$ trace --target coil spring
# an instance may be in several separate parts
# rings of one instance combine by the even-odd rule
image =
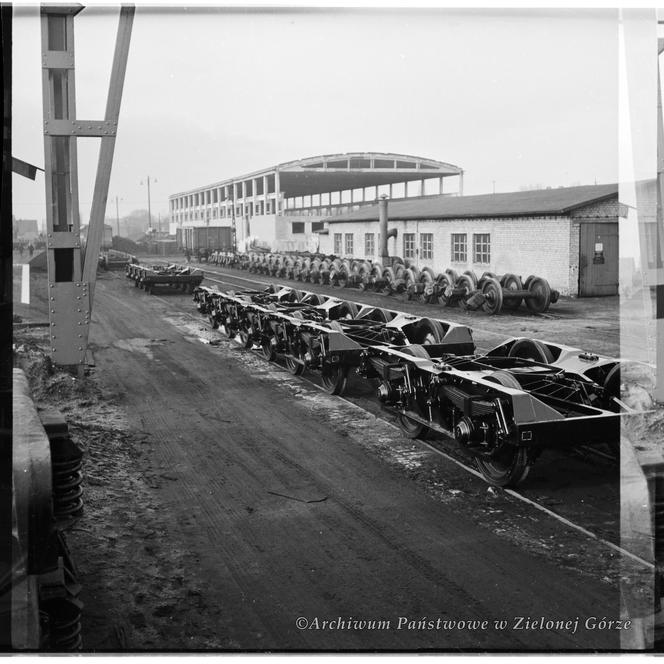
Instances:
[[[53,439],[51,447],[52,459],[53,499],[54,514],[57,521],[66,521],[77,518],[82,514],[83,510],[82,470],[83,454],[79,448],[69,438]]]
[[[80,651],[82,646],[81,625],[81,603],[72,598],[61,598],[44,602],[40,615],[42,627],[47,645],[46,649],[51,651],[66,652]]]

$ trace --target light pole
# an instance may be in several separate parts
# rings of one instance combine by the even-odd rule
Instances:
[[[148,175],[146,179],[147,185],[148,207],[148,227],[151,231],[152,228],[151,209],[150,184],[150,176]],[[152,182],[159,182],[156,178]],[[141,186],[143,183],[141,180]],[[157,230],[160,232],[160,228]]]

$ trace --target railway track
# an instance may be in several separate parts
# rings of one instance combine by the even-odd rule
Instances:
[[[562,461],[572,459],[572,466],[567,465],[568,481],[562,486],[545,486],[539,484],[541,478],[534,478],[540,490],[534,491],[531,487],[516,489],[502,489],[505,493],[518,501],[528,505],[568,528],[580,533],[648,570],[654,570],[654,564],[619,546],[619,492],[616,487],[617,477],[613,475],[597,482],[602,473],[598,472],[597,459],[604,459],[604,469],[616,468],[615,459],[586,447],[585,453],[596,453],[591,459],[583,454],[560,455],[551,465],[560,466]],[[414,443],[454,464],[465,472],[481,480],[483,476],[456,452],[455,448],[440,439],[433,441],[414,439]],[[399,434],[401,429],[382,413],[370,407],[371,402],[366,398],[354,395],[335,397],[345,402],[351,407],[370,412],[380,418]],[[583,483],[585,477],[592,489],[594,499],[582,498],[580,504],[574,501],[580,486],[573,487],[576,482]],[[184,317],[203,325],[211,333],[223,339],[224,335],[214,330],[205,320],[188,312],[183,312]],[[326,391],[318,379],[306,373],[299,379],[322,391]],[[614,520],[614,528],[602,528],[596,528],[595,522],[606,519]],[[612,515],[607,507],[611,505],[618,508]],[[283,363],[276,363],[285,373],[287,369]],[[260,356],[260,352],[246,350],[254,355]],[[557,506],[553,510],[546,504]],[[544,467],[541,474],[545,475]]]
[[[610,456],[592,448],[576,450],[573,454],[555,454],[546,471],[532,477],[527,487],[518,489],[505,489],[506,493],[515,499],[528,504],[539,511],[611,549],[647,569],[652,569],[653,564],[620,547],[619,520],[620,511],[618,479],[615,464]],[[206,280],[225,288],[246,289],[248,285],[263,287],[275,282],[269,279],[243,277],[218,270],[206,270]],[[482,477],[477,471],[439,436],[433,441],[416,441],[419,445],[452,462],[469,474]],[[377,412],[366,395],[338,396],[352,407],[371,412],[399,430],[384,413]],[[555,486],[545,480],[551,467],[565,467],[565,482],[561,485]],[[320,389],[324,389],[317,377],[306,375],[300,378]],[[202,319],[187,312],[181,312],[188,318],[202,324]],[[479,330],[487,336],[500,337],[504,335],[488,330]],[[474,331],[478,330],[477,326],[473,326]]]

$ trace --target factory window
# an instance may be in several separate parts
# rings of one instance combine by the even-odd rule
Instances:
[[[403,248],[404,258],[415,258],[415,233],[404,233],[403,238]]]
[[[433,260],[433,233],[424,233],[420,235],[420,258],[422,259]]]
[[[490,262],[490,234],[473,234],[474,244],[474,263],[489,264]]]
[[[324,230],[324,226],[325,226],[324,222],[320,221],[318,222],[312,222],[312,232],[319,232]]]
[[[464,232],[460,234],[451,234],[451,258],[452,262],[460,262],[464,263],[467,262],[467,236]]]
[[[305,231],[305,222],[292,222],[292,233],[295,234],[303,234]]]
[[[353,243],[354,239],[354,235],[351,233],[345,233],[345,255],[349,256],[353,255],[354,248]]]
[[[339,256],[342,252],[342,234],[340,233],[335,233],[334,236],[334,254]]]
[[[365,257],[373,257],[375,250],[375,233],[365,233]]]

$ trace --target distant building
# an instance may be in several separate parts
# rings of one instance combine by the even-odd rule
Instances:
[[[31,242],[36,240],[39,235],[38,224],[37,220],[29,219],[13,219],[13,240],[21,242],[19,241]]]
[[[195,249],[204,237],[212,242],[208,249],[229,249],[233,247],[217,246],[215,238],[230,237],[234,234],[220,233],[217,228],[235,229],[235,246],[242,251],[252,246],[262,246],[277,251],[316,251],[319,238],[318,232],[324,228],[327,217],[352,211],[374,203],[383,192],[393,198],[405,198],[430,194],[460,195],[463,190],[463,170],[457,166],[427,158],[390,153],[368,152],[353,152],[312,157],[284,163],[244,175],[169,196],[171,220],[177,223],[179,245]],[[444,180],[451,178],[452,182],[448,192],[444,190]]]
[[[388,202],[388,228],[397,230],[397,237],[388,239],[388,255],[411,259],[420,268],[427,266],[439,273],[450,267],[460,274],[466,270],[473,270],[479,278],[485,271],[498,274],[515,273],[524,279],[531,274],[543,277],[563,295],[613,295],[618,293],[619,273],[618,248],[618,220],[627,216],[627,207],[618,202],[618,184],[609,184],[454,197],[439,196]],[[320,252],[339,256],[380,260],[378,206],[374,205],[354,212],[329,218],[326,233],[321,235]]]

